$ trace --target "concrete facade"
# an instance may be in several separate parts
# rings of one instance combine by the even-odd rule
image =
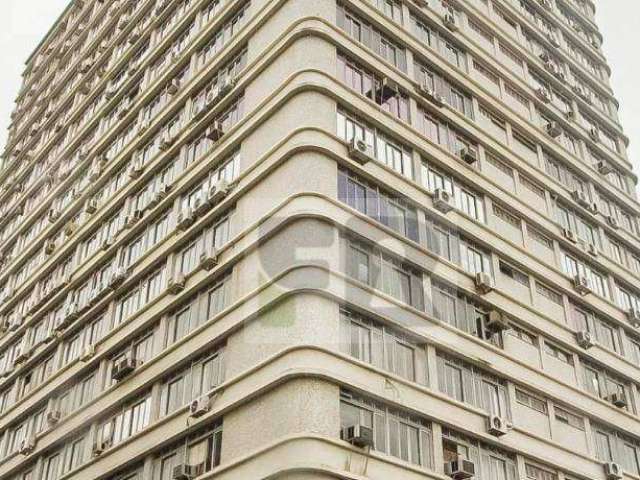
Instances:
[[[0,171],[0,477],[12,480],[327,479],[445,479],[455,460],[471,461],[478,480],[615,480],[640,478],[640,211],[635,192],[637,178],[629,162],[591,0],[321,0],[148,0],[109,2],[74,0],[28,61]],[[361,449],[345,434],[353,425],[372,428],[373,444]]]

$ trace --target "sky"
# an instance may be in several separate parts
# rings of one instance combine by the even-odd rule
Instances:
[[[626,134],[631,140],[629,156],[635,166],[636,171],[640,172],[640,85],[640,58],[636,49],[640,46],[640,29],[637,22],[640,17],[640,0],[597,0],[597,22],[604,37],[603,48],[613,72],[611,82],[615,93],[621,105],[620,112],[621,121]],[[1,0],[3,6],[0,18],[0,152],[4,149],[11,112],[14,106],[14,101],[21,84],[21,76],[26,60],[70,1],[68,0]]]

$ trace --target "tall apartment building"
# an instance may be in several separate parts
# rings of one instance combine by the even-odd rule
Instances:
[[[74,0],[27,62],[0,174],[0,478],[11,480],[336,479],[627,480],[640,479],[640,212],[631,165],[590,0]]]

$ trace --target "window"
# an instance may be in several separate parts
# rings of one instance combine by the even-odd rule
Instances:
[[[428,468],[433,468],[433,451],[431,427],[429,423],[417,416],[387,407],[383,404],[359,397],[347,391],[342,391],[340,407],[340,425],[342,429],[356,425],[363,425],[373,429],[374,435],[374,450],[378,451],[417,465]]]
[[[533,465],[529,463],[525,463],[525,467],[526,477],[533,480],[558,480],[557,474],[537,466]]]
[[[363,122],[352,115],[342,111],[338,111],[337,120],[337,134],[344,141],[349,142],[355,138],[364,141],[371,150],[375,159],[384,165],[409,178],[413,178],[413,162],[411,149],[407,148],[376,129],[370,127]]]
[[[340,331],[341,339],[341,350],[345,353],[362,361],[390,371],[408,380],[426,384],[426,353],[423,347],[419,346],[401,333],[361,316],[346,310],[342,310]]]
[[[422,274],[411,267],[392,257],[373,251],[366,245],[351,241],[348,246],[346,271],[350,277],[382,291],[391,296],[420,310],[424,310],[424,292],[422,284]]]
[[[511,417],[506,386],[505,382],[471,365],[450,356],[438,352],[437,359],[439,391],[454,399],[474,406],[492,414],[507,418]]]
[[[585,430],[583,418],[578,415],[574,414],[563,408],[556,405],[554,408],[555,410],[555,417],[558,422],[571,426],[580,430]]]
[[[548,415],[547,408],[547,402],[531,394],[527,393],[520,389],[516,389],[516,396],[517,402],[521,404],[533,409],[545,415]]]
[[[547,355],[560,361],[567,364],[573,365],[573,359],[572,355],[553,344],[545,340],[544,345],[544,350]]]

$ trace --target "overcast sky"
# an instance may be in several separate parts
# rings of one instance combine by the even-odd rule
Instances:
[[[603,48],[613,70],[612,83],[615,93],[621,104],[620,115],[626,133],[631,139],[629,154],[636,167],[637,172],[640,165],[640,87],[640,58],[637,50],[640,45],[640,29],[637,22],[640,17],[640,0],[607,0],[597,2],[597,19],[605,40]],[[10,112],[13,108],[15,98],[21,84],[21,75],[25,61],[69,2],[69,0],[1,0],[3,9],[0,18],[0,148],[4,149]]]

